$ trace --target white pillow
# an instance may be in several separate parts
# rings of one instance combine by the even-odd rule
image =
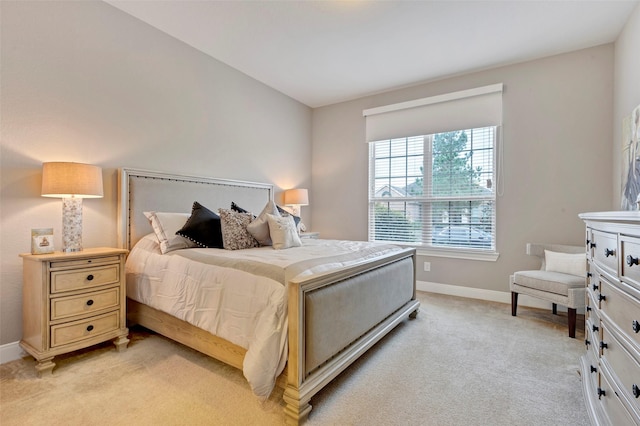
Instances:
[[[579,253],[573,254],[556,252],[545,250],[545,270],[585,277],[586,271],[586,253]]]
[[[267,214],[268,223],[273,247],[275,249],[286,249],[286,248],[302,246],[302,243],[298,234],[295,222],[293,216],[288,216],[284,217]]]
[[[274,201],[270,200],[266,205],[262,211],[246,228],[249,233],[263,246],[272,246],[272,241],[270,235],[270,231],[267,216],[269,214],[276,216],[281,216]]]
[[[174,250],[182,249],[186,248],[197,247],[196,243],[176,234],[185,224],[190,217],[190,213],[182,213],[160,212],[150,211],[152,212],[144,212],[145,217],[149,220],[160,245],[161,252],[164,254]]]

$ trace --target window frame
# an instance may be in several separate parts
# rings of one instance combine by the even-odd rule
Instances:
[[[482,195],[456,196],[433,196],[431,192],[432,186],[433,142],[435,134],[410,137],[393,138],[369,143],[369,171],[368,194],[368,241],[388,242],[398,245],[416,248],[419,255],[489,261],[496,261],[499,255],[497,248],[497,193],[495,189],[490,193]],[[434,203],[446,201],[486,200],[493,203],[492,222],[492,236],[493,246],[487,249],[476,247],[456,247],[436,246],[431,243],[424,242],[424,234],[419,243],[413,243],[405,241],[397,241],[375,240],[375,222],[371,222],[375,215],[376,202],[420,203],[428,206]],[[404,139],[409,143],[410,138],[422,137],[423,188],[429,192],[420,196],[376,197],[376,167],[375,144],[379,142]],[[466,129],[458,131],[471,131],[489,127],[493,128],[492,159],[492,168],[491,173],[492,185],[496,185],[499,146],[500,142],[500,126],[491,125],[472,129]],[[428,213],[420,220],[427,228],[426,232],[430,234],[434,228],[430,218],[432,214]],[[409,158],[410,154],[406,150],[404,157]],[[410,175],[406,168],[404,176]],[[390,165],[392,156],[390,151],[389,158]],[[425,210],[430,212],[430,207]],[[433,239],[433,234],[428,237]],[[389,178],[390,182],[392,178],[390,174]]]

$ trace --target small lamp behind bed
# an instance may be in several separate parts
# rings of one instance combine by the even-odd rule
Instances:
[[[284,192],[284,205],[292,207],[292,214],[296,216],[300,216],[300,206],[306,206],[309,204],[308,191],[307,189],[289,189]]]

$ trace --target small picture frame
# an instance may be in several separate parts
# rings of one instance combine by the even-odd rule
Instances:
[[[31,254],[45,254],[54,252],[53,228],[39,228],[31,230]]]

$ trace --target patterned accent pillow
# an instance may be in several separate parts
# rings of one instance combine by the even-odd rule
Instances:
[[[155,212],[155,210],[150,212],[143,212],[145,216],[150,222],[160,245],[161,254],[164,254],[174,250],[196,247],[196,244],[183,237],[175,234],[186,222],[190,218],[190,213]]]
[[[279,206],[277,206],[278,212],[279,212],[281,216],[285,217],[288,216],[292,216],[294,220],[296,228],[297,228],[301,219],[301,218],[290,213],[281,207]]]
[[[267,214],[271,214],[279,217],[280,215],[274,202],[270,200],[259,215],[247,226],[247,231],[263,246],[272,246],[272,241],[270,237],[270,231],[267,219]]]
[[[218,215],[196,201],[193,204],[191,216],[181,229],[176,232],[176,234],[186,238],[201,247],[210,248],[223,248],[223,242],[221,228],[221,220]]]
[[[294,220],[291,215],[285,217],[268,214],[267,216],[273,248],[276,249],[283,249],[302,246],[302,243],[298,234]]]
[[[247,230],[247,226],[251,223],[252,215],[248,213],[242,213],[227,209],[220,208],[219,211],[221,222],[223,245],[224,249],[234,250],[258,247],[259,243]]]

